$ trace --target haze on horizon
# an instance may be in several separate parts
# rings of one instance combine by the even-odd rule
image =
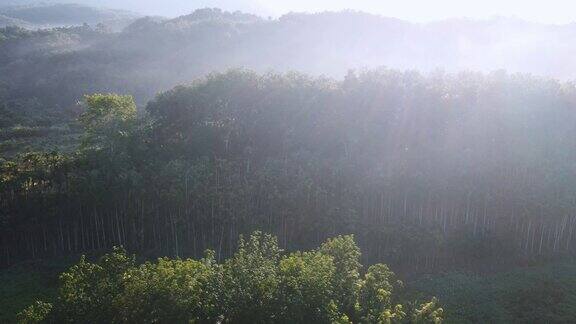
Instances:
[[[550,24],[567,24],[576,22],[576,4],[570,0],[527,1],[523,0],[485,0],[481,1],[443,0],[430,1],[426,0],[405,0],[401,1],[383,0],[293,0],[289,1],[281,0],[170,0],[159,1],[153,0],[44,0],[43,3],[77,3],[110,8],[131,10],[146,15],[156,15],[173,17],[187,14],[199,8],[212,7],[230,11],[241,11],[262,16],[277,17],[290,12],[312,12],[354,10],[421,23],[442,20],[452,18],[468,18],[481,20],[496,17],[513,17],[529,21]],[[15,4],[36,3],[41,2],[36,0],[1,0],[7,4]]]

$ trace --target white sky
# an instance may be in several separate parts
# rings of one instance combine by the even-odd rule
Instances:
[[[300,12],[315,12],[329,10],[353,9],[418,22],[424,22],[454,17],[467,17],[481,19],[497,16],[515,17],[537,22],[554,23],[561,24],[565,23],[576,22],[576,0],[86,0],[84,1],[103,6],[128,9],[147,14],[173,16],[186,14],[198,8],[211,7],[217,7],[228,10],[239,10],[266,16],[278,16],[291,11]]]

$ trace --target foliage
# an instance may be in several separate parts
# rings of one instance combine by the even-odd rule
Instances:
[[[360,299],[362,307],[362,318],[365,323],[387,323],[396,322],[402,320],[406,315],[401,304],[395,304],[394,292],[400,288],[402,284],[399,280],[395,280],[395,275],[385,264],[377,264],[370,267],[365,275],[365,279],[360,292]],[[415,316],[420,316],[417,309]],[[414,320],[418,322],[418,317]]]
[[[87,96],[81,120],[85,132],[83,149],[73,153],[61,153],[67,163],[53,165],[40,159],[32,166],[23,154],[6,161],[17,165],[12,182],[2,185],[3,242],[12,258],[0,258],[1,263],[43,255],[100,250],[121,244],[135,251],[151,251],[156,256],[168,255],[201,257],[204,250],[213,249],[218,260],[232,255],[237,247],[235,236],[260,229],[277,235],[282,249],[308,249],[325,239],[344,233],[354,233],[369,263],[385,260],[395,266],[406,266],[413,271],[426,271],[448,265],[470,266],[493,262],[517,262],[525,258],[555,255],[575,249],[576,217],[572,216],[575,176],[571,144],[566,140],[573,132],[575,93],[573,85],[520,75],[460,73],[427,75],[383,69],[352,73],[340,81],[294,73],[261,75],[244,69],[212,74],[188,86],[181,86],[159,95],[138,115],[132,98],[112,94]],[[336,264],[350,278],[342,278],[337,288],[354,296],[360,287],[352,287],[356,265]],[[6,131],[7,136],[25,138],[39,132],[35,129],[21,127]],[[338,307],[357,308],[351,300]]]
[[[53,312],[58,321],[69,322],[77,321],[81,318],[89,318],[94,322],[105,322],[116,317],[119,312],[113,306],[117,297],[124,288],[125,283],[124,276],[126,272],[135,265],[135,260],[127,255],[122,249],[116,249],[112,254],[104,255],[96,265],[86,261],[85,257],[81,258],[80,262],[61,275],[62,284],[57,302]]]
[[[337,296],[334,291],[333,280],[335,273],[335,267],[333,257],[314,251],[301,253],[297,252],[283,257],[278,267],[279,284],[277,300],[280,312],[277,316],[277,321],[283,323],[301,323],[330,322],[338,319],[343,315],[338,313],[336,305],[334,301]]]
[[[84,146],[95,145],[103,145],[110,148],[112,153],[114,148],[121,140],[129,135],[128,133],[136,118],[136,104],[131,96],[123,96],[111,94],[106,95],[100,94],[85,96],[86,110],[80,117],[80,121],[85,130]]]
[[[443,309],[438,307],[438,301],[435,297],[429,302],[422,304],[420,308],[415,311],[414,318],[414,323],[433,323],[437,324],[442,322]]]
[[[336,299],[339,308],[344,310],[348,314],[355,314],[358,307],[357,302],[361,286],[359,282],[361,265],[360,262],[360,250],[354,242],[353,236],[342,236],[334,239],[330,239],[319,248],[321,252],[332,257],[334,261],[335,269],[335,274],[333,280],[334,294],[341,297]]]
[[[18,322],[20,323],[27,324],[40,323],[46,320],[48,314],[52,311],[52,306],[50,303],[46,303],[38,300],[35,304],[31,305],[20,313],[18,315]]]
[[[222,288],[222,280],[219,266],[215,264],[213,256],[209,256],[201,261],[187,260],[171,260],[167,258],[161,258],[155,263],[148,262],[141,266],[131,269],[124,274],[125,288],[119,301],[117,322],[146,323],[169,322],[175,323],[194,322],[216,322],[220,313],[221,302],[219,294]]]
[[[256,232],[247,240],[241,238],[235,255],[221,265],[216,262],[212,253],[200,261],[161,258],[155,263],[147,262],[139,266],[121,248],[102,257],[98,263],[89,263],[82,257],[79,263],[61,276],[62,284],[58,297],[53,305],[39,302],[29,307],[18,316],[21,323],[46,322],[50,323],[85,322],[130,323],[187,322],[210,323],[216,322],[235,323],[289,323],[314,321],[318,323],[345,323],[358,316],[355,309],[345,309],[339,306],[352,301],[368,315],[359,322],[374,323],[402,323],[404,314],[400,305],[392,305],[392,284],[389,280],[395,275],[384,265],[374,265],[365,277],[355,276],[353,286],[364,287],[361,299],[354,291],[341,291],[337,270],[339,265],[357,265],[357,248],[351,236],[332,239],[316,251],[283,255],[273,236]],[[426,316],[437,303],[435,298],[431,303],[416,311],[413,318],[419,323],[441,323],[441,310]],[[374,313],[379,318],[371,318]]]
[[[232,322],[259,323],[270,321],[274,307],[275,293],[278,289],[278,263],[280,256],[280,251],[275,237],[257,232],[246,241],[241,237],[238,246],[238,251],[224,265],[224,271],[223,275],[224,285],[223,290],[227,292],[224,298],[225,308],[228,315],[224,317]]]
[[[133,21],[124,13],[67,4],[50,4],[31,7],[7,9],[0,14],[13,15],[39,23],[66,25],[87,23],[93,26],[102,21],[118,33],[101,33],[107,28],[77,27],[13,33],[0,31],[0,45],[0,79],[11,84],[10,97],[25,100],[37,98],[44,109],[67,111],[86,93],[132,93],[139,105],[143,105],[158,93],[225,67],[244,66],[262,72],[273,68],[278,71],[296,70],[307,73],[341,77],[361,62],[369,68],[394,65],[398,68],[430,69],[430,52],[437,58],[433,66],[444,66],[449,70],[467,68],[475,70],[490,70],[497,66],[528,73],[552,75],[557,78],[569,79],[574,77],[574,70],[565,66],[571,46],[568,30],[571,26],[548,26],[501,18],[483,22],[460,20],[442,24],[433,24],[418,28],[408,22],[357,12],[330,12],[315,14],[289,14],[277,19],[267,19],[248,14],[227,12],[217,9],[200,9],[188,15],[170,19],[146,18],[138,19],[120,32],[123,22]],[[520,47],[502,48],[499,53],[514,53],[513,57],[502,55],[471,55],[471,53],[485,53],[490,48],[509,45]],[[540,46],[541,36],[549,40],[550,53],[532,50]],[[458,45],[461,38],[470,46],[465,49]],[[495,32],[503,34],[502,40],[490,36]],[[524,40],[521,45],[514,41],[520,38]],[[438,51],[440,41],[445,50]],[[518,67],[517,62],[530,62]],[[382,39],[387,39],[386,46],[382,45]],[[26,34],[23,38],[13,34]]]
[[[443,315],[446,323],[524,323],[528,322],[549,323],[569,323],[576,315],[576,263],[571,260],[519,267],[511,269],[491,269],[490,273],[478,274],[453,272],[426,275],[406,280],[405,289],[396,291],[393,295],[402,294],[402,300],[411,300],[415,302],[404,304],[404,312],[413,317],[413,310],[419,308],[427,296],[437,296],[442,301]],[[0,269],[0,279],[3,283],[0,287],[0,323],[14,323],[16,313],[32,303],[37,299],[54,302],[58,274],[53,270],[64,271],[63,265],[69,266],[69,260],[53,259],[27,266],[23,265],[9,269]]]

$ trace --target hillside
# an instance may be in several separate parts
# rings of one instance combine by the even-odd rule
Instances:
[[[10,26],[17,26],[27,28],[31,28],[33,25],[26,21],[11,17],[0,14],[0,28],[2,28]]]
[[[34,4],[32,5],[10,6],[0,6],[0,15],[10,19],[3,26],[16,26],[30,28],[44,28],[51,27],[81,25],[85,23],[91,25],[104,24],[116,30],[120,30],[134,20],[139,17],[137,14],[126,11],[114,10],[93,7],[75,4]]]
[[[110,34],[96,43],[87,38],[74,50],[52,55],[10,56],[2,59],[2,53],[23,45],[17,40],[0,46],[0,78],[9,84],[14,96],[35,97],[45,105],[66,107],[73,104],[85,93],[108,91],[134,94],[139,103],[143,104],[157,93],[215,70],[221,71],[231,67],[244,67],[264,72],[273,69],[279,71],[296,70],[309,73],[341,77],[350,69],[390,66],[401,69],[416,69],[424,72],[442,69],[449,72],[462,70],[489,71],[504,69],[510,72],[530,73],[567,80],[576,77],[576,66],[570,55],[576,45],[571,41],[576,33],[576,26],[570,25],[558,26],[538,24],[509,19],[497,19],[486,21],[452,20],[428,24],[415,24],[395,19],[355,12],[313,14],[290,14],[275,20],[269,20],[250,15],[205,9],[172,20],[140,19],[118,34]],[[46,94],[59,91],[59,98],[51,98]],[[49,17],[36,22],[49,22]],[[76,19],[77,23],[88,19]]]

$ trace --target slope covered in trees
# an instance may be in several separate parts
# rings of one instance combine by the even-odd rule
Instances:
[[[377,70],[349,74],[341,81],[294,74],[257,74],[243,70],[211,75],[189,86],[179,87],[160,95],[148,104],[145,116],[137,116],[135,105],[128,96],[96,95],[85,98],[86,110],[80,119],[85,131],[82,149],[73,154],[28,154],[1,164],[1,262],[6,265],[22,259],[106,249],[118,244],[151,255],[200,256],[205,249],[212,248],[218,261],[234,252],[236,236],[258,229],[277,235],[281,247],[288,250],[313,248],[329,236],[354,233],[368,263],[385,261],[397,268],[417,272],[445,267],[485,264],[574,252],[574,154],[576,86],[522,75],[461,73],[424,75],[390,70]]]
[[[92,25],[103,24],[119,29],[123,28],[139,17],[137,14],[125,11],[106,9],[74,4],[59,4],[42,3],[35,4],[4,6],[0,3],[0,17],[7,17],[7,20],[0,20],[0,27],[9,26],[14,26],[30,28],[42,28],[64,26],[70,26],[88,24]]]
[[[169,20],[152,18],[141,18],[119,33],[107,33],[104,27],[92,27],[101,33],[96,38],[79,35],[76,29],[48,31],[8,42],[0,41],[0,84],[6,87],[7,100],[36,101],[42,109],[60,110],[73,107],[81,96],[87,93],[104,92],[130,93],[135,96],[137,103],[143,106],[158,93],[214,71],[222,71],[228,68],[245,67],[262,72],[295,70],[308,73],[342,77],[348,70],[366,67],[389,66],[400,69],[416,69],[424,72],[439,68],[449,71],[470,70],[491,71],[504,68],[512,72],[533,73],[563,79],[576,77],[574,62],[569,55],[573,50],[576,27],[572,25],[544,25],[504,18],[485,21],[451,20],[427,24],[415,24],[395,19],[355,12],[308,14],[291,14],[271,20],[247,14],[222,12],[216,9],[202,9],[188,15]],[[51,50],[37,50],[48,45]]]
[[[58,98],[61,92],[56,89],[50,93],[37,93],[33,94],[28,91],[32,83],[39,84],[52,81],[44,79],[37,79],[31,75],[27,82],[32,82],[27,86],[17,87],[17,80],[24,76],[26,67],[31,64],[28,60],[22,67],[7,74],[1,73],[0,90],[0,156],[8,157],[18,153],[39,150],[49,151],[55,149],[62,149],[73,146],[78,143],[78,131],[74,121],[78,109],[73,104],[67,105],[51,104],[53,98]],[[67,53],[101,40],[107,36],[105,31],[82,26],[75,27],[33,31],[17,27],[8,27],[0,29],[0,65],[9,65],[18,62],[22,63],[31,57],[52,57]]]
[[[4,15],[0,14],[0,28],[2,28],[10,26],[16,26],[20,27],[29,28],[31,27],[31,24],[25,21],[11,17]]]

